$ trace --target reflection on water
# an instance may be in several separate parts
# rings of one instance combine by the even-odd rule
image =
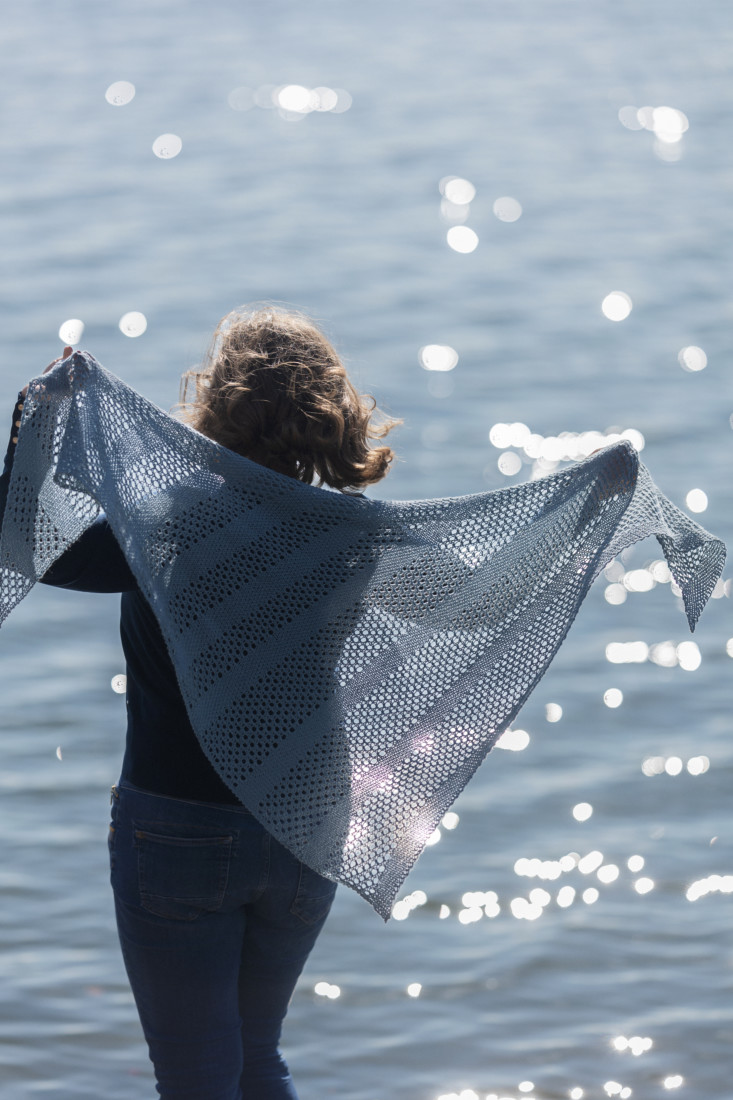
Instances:
[[[85,327],[84,322],[78,319],[70,319],[65,321],[60,325],[58,335],[64,345],[74,345],[79,343],[82,337]]]
[[[121,332],[125,335],[132,338],[141,336],[147,330],[147,319],[143,313],[136,311],[131,311],[123,315],[120,319],[118,326]]]
[[[134,85],[128,81],[123,80],[112,83],[105,92],[105,98],[110,105],[118,106],[125,105],[131,102],[135,95],[136,90]]]
[[[182,140],[178,135],[170,133],[164,133],[157,137],[153,143],[152,148],[155,156],[161,159],[171,159],[177,156],[181,152],[182,146]]]
[[[632,310],[632,301],[628,294],[622,291],[611,291],[603,300],[601,304],[601,309],[604,315],[610,320],[618,322],[626,319],[630,314]]]

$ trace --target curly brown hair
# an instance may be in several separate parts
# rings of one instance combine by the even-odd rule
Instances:
[[[179,409],[184,420],[201,433],[232,450],[274,470],[310,484],[317,477],[317,484],[354,492],[383,479],[395,454],[389,446],[372,447],[370,442],[383,438],[400,421],[379,413],[373,397],[357,393],[335,349],[311,319],[301,313],[273,306],[234,310],[219,322],[202,367],[187,371],[182,377]]]

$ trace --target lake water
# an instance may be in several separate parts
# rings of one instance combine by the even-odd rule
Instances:
[[[733,29],[726,1],[541,0],[371,3],[130,0],[124,4],[26,1],[5,12],[2,150],[2,271],[5,404],[59,352],[62,322],[84,320],[83,347],[159,405],[173,405],[180,371],[196,363],[219,316],[244,301],[275,298],[299,306],[327,324],[358,383],[406,423],[394,437],[400,460],[382,491],[393,499],[454,495],[515,483],[551,467],[559,433],[634,429],[659,486],[682,507],[696,488],[708,496],[700,521],[731,544],[733,157],[730,104]],[[733,855],[730,584],[717,590],[692,640],[653,541],[636,547],[591,593],[564,647],[517,722],[531,737],[524,751],[495,751],[474,779],[406,884],[407,903],[386,927],[357,895],[343,891],[293,1000],[284,1044],[303,1100],[467,1100],[635,1097],[733,1098],[733,945],[730,932]],[[0,838],[0,1096],[140,1100],[154,1096],[153,1081],[116,943],[106,866],[107,790],[117,777],[124,732],[124,700],[110,685],[122,668],[114,599],[36,589],[0,633]],[[431,345],[454,348],[459,362],[449,373],[423,369],[419,349]],[[609,320],[600,304],[615,291],[633,305],[625,320]],[[477,248],[456,252],[446,234],[462,224],[476,233]],[[441,191],[467,198],[449,177],[470,181],[476,197],[441,211]],[[112,106],[104,94],[118,80],[135,85],[134,99]],[[147,330],[130,338],[117,325],[131,311],[145,315]],[[180,154],[161,159],[152,144],[170,133],[181,139]],[[678,358],[685,347],[704,351],[705,369],[684,370]],[[620,706],[603,703],[609,688],[621,693]]]

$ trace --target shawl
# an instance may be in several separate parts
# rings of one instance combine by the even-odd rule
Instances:
[[[544,674],[596,576],[617,552],[654,533],[679,586],[692,630],[723,568],[725,546],[661,495],[631,445],[622,441],[568,468],[527,484],[450,499],[387,502],[308,486],[235,454],[161,411],[80,351],[28,386],[0,540],[0,623],[54,561],[104,512],[165,638],[194,731],[217,773],[236,796],[276,838],[312,869],[357,891],[387,920],[397,892],[434,829]]]

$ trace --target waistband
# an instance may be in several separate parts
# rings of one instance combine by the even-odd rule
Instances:
[[[128,791],[134,795],[167,802],[184,806],[204,807],[218,812],[252,816],[250,811],[242,805],[200,801],[188,799],[180,799],[139,788],[127,780],[120,780],[117,784],[113,785],[110,792],[112,802],[118,799],[121,791]]]

